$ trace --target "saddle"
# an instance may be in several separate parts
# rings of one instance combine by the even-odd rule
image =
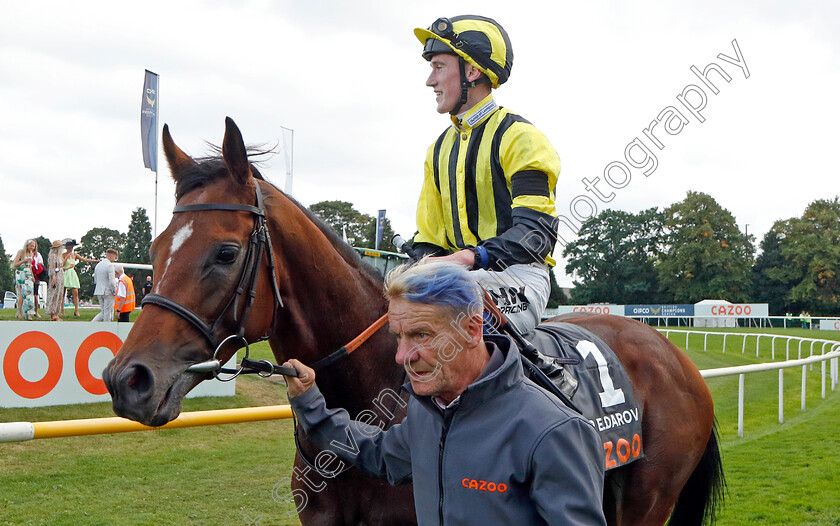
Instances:
[[[545,322],[523,337],[529,345],[518,342],[527,375],[534,379],[533,369],[537,369],[554,384],[568,405],[588,419],[598,432],[603,442],[605,457],[605,469],[610,470],[630,463],[644,456],[642,449],[642,414],[627,372],[612,350],[596,335],[577,325],[560,322]]]

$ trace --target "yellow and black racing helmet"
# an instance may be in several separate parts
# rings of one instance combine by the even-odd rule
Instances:
[[[418,28],[414,30],[415,35],[424,45],[423,58],[429,61],[434,55],[442,53],[455,54],[481,71],[486,76],[492,87],[496,88],[508,80],[513,62],[513,52],[508,34],[497,22],[490,18],[473,15],[463,15],[450,18],[438,18],[428,29]]]

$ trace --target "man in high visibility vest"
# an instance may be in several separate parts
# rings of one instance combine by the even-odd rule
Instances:
[[[130,313],[135,309],[135,293],[132,279],[125,273],[121,264],[115,264],[115,272],[118,282],[114,306],[117,313],[119,322],[129,322]]]

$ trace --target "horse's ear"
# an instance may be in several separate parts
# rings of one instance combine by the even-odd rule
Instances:
[[[248,160],[247,151],[240,131],[234,122],[230,117],[225,117],[226,128],[222,150],[223,159],[231,175],[239,182],[243,184],[251,177],[250,164]]]
[[[173,179],[177,182],[184,170],[195,165],[195,161],[175,144],[171,136],[168,128],[168,124],[164,124],[163,128],[162,137],[163,148],[172,174]]]

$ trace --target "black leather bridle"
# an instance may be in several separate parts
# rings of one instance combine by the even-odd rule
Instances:
[[[208,323],[192,310],[162,295],[153,293],[146,295],[142,304],[153,304],[167,309],[184,319],[200,332],[214,350],[212,359],[192,365],[186,369],[191,372],[211,372],[218,380],[227,381],[233,379],[241,373],[259,371],[246,371],[246,363],[250,366],[258,362],[248,360],[249,344],[268,339],[278,309],[284,307],[277,282],[273,250],[266,223],[266,216],[260,184],[255,179],[256,206],[230,203],[206,203],[175,206],[173,213],[208,211],[244,211],[254,214],[255,219],[240,277],[234,293],[214,322]],[[244,338],[245,327],[255,299],[260,265],[264,253],[267,254],[269,272],[274,300],[274,310],[267,334],[254,342],[249,342]],[[223,369],[219,351],[230,342],[241,343],[234,351],[245,346],[246,354],[238,369]],[[218,330],[230,309],[233,309],[233,319],[238,328],[236,332],[220,340],[216,335]],[[239,314],[240,300],[244,300],[245,304],[240,319]],[[219,373],[233,374],[228,378],[220,378]],[[263,372],[276,372],[288,373],[288,371],[275,370]],[[288,369],[274,365],[274,369]]]

